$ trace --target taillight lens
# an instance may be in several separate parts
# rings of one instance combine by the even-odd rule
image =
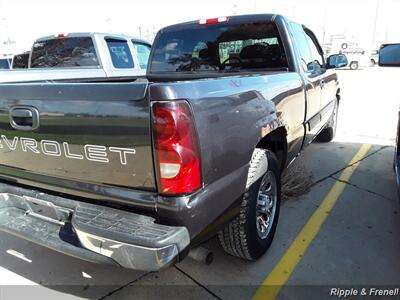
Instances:
[[[201,172],[200,155],[196,132],[192,115],[188,102],[181,100],[176,101],[162,102],[155,102],[152,107],[153,113],[153,135],[157,167],[159,192],[168,195],[179,195],[188,194],[197,190],[202,187]]]

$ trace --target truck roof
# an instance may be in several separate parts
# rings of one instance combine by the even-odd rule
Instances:
[[[46,36],[36,39],[36,42],[64,37],[90,37],[88,36],[94,37],[92,36],[107,37],[133,40],[136,42],[142,43],[150,45],[152,44],[150,42],[138,37],[129,35],[121,34],[108,33],[94,32],[75,32],[73,33],[64,33]]]
[[[283,18],[287,20],[286,18],[281,15],[277,14],[248,14],[246,15],[240,15],[226,16],[211,18],[205,18],[203,19],[186,22],[176,24],[165,27],[161,30],[169,30],[167,29],[183,26],[198,25],[200,21],[212,20],[216,20],[219,18],[226,18],[230,22],[247,22],[245,21],[251,22],[256,20],[273,21],[277,18]]]
[[[5,55],[0,55],[0,59],[12,59],[13,57],[13,55],[11,54],[7,55],[9,54],[3,54]]]

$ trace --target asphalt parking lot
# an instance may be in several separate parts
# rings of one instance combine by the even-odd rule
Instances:
[[[346,70],[339,71],[342,90],[342,100],[340,105],[338,134],[335,140],[328,144],[313,143],[296,162],[298,180],[310,181],[309,189],[304,189],[303,194],[287,198],[282,205],[280,219],[274,242],[267,254],[258,261],[249,263],[225,254],[214,239],[203,245],[215,253],[214,262],[209,266],[187,259],[175,266],[158,273],[144,273],[88,263],[54,252],[0,232],[0,299],[156,299],[160,298],[189,299],[249,299],[253,297],[260,299],[320,299],[332,299],[329,294],[330,288],[346,286],[352,288],[390,286],[400,286],[400,208],[392,164],[398,105],[400,101],[400,70],[375,68],[354,71]],[[269,289],[263,288],[263,284],[271,285]]]

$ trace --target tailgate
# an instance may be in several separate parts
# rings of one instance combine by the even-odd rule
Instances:
[[[100,195],[106,194],[107,188],[113,190],[134,189],[151,191],[155,189],[151,143],[149,101],[146,96],[148,83],[84,83],[4,84],[0,85],[0,175],[4,178],[30,182],[38,186],[42,183],[59,191],[65,188],[69,190],[74,189]],[[124,193],[118,192],[113,195],[124,195]]]

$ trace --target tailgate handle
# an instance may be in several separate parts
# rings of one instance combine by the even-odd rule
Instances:
[[[13,128],[19,130],[27,131],[31,131],[37,129],[39,126],[39,114],[38,110],[34,107],[26,106],[15,106],[10,109],[10,123]]]

